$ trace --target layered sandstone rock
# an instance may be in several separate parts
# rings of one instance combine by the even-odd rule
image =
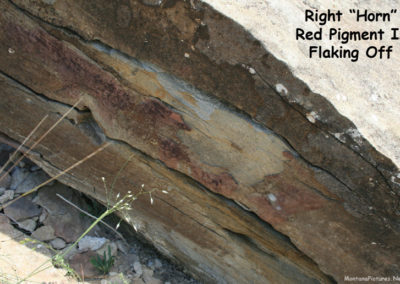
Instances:
[[[57,174],[107,141],[112,145],[63,177],[62,181],[104,202],[106,196],[101,177],[110,183],[129,156],[130,161],[115,185],[114,191],[123,195],[144,185],[146,189],[158,189],[152,194],[156,204],[152,206],[147,195],[134,202],[134,210],[125,218],[164,253],[182,262],[196,275],[205,281],[235,283],[342,282],[345,275],[399,275],[399,204],[398,169],[390,160],[378,152],[361,136],[352,122],[340,115],[324,97],[313,92],[280,61],[240,26],[203,3],[178,1],[60,1],[14,1],[0,2],[0,83],[1,87],[0,126],[3,140],[21,142],[45,115],[49,114],[48,126],[80,98],[82,102],[37,148],[32,158],[51,175]],[[316,120],[311,109],[317,110],[324,120]],[[342,133],[340,140],[334,133]]]

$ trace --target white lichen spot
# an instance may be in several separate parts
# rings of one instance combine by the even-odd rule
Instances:
[[[397,174],[397,178],[396,176],[392,176],[390,179],[392,183],[399,185],[400,185],[400,179],[399,181],[400,177],[400,174]]]
[[[15,52],[16,51],[12,48],[8,48],[8,53],[10,54],[14,54]]]
[[[311,112],[306,114],[306,118],[312,123],[315,123],[317,119],[319,119],[320,118],[318,114],[314,111]]]
[[[286,87],[283,85],[279,83],[275,85],[275,88],[277,92],[283,95],[288,95],[288,91]]]
[[[276,196],[274,194],[270,193],[267,195],[267,196],[271,203],[272,202],[276,202],[277,200]]]
[[[280,206],[276,206],[275,209],[279,211],[282,209]]]
[[[186,58],[190,58],[190,55],[187,53],[185,53],[184,56]]]
[[[255,73],[256,75],[256,72],[254,68],[250,67],[249,66],[249,70],[248,68],[250,74],[254,75]]]
[[[361,145],[362,143],[362,136],[360,132],[356,129],[355,128],[351,128],[347,130],[346,133],[350,135],[350,136],[357,144]]]
[[[345,133],[333,133],[334,137],[341,142],[344,143],[346,142],[345,136],[342,135]]]

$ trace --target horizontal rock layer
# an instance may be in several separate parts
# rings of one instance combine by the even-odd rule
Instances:
[[[53,175],[82,158],[107,140],[112,145],[64,177],[64,182],[107,203],[101,176],[111,182],[128,157],[133,156],[113,189],[122,195],[143,185],[148,189],[157,188],[154,206],[145,195],[134,203],[134,211],[126,218],[163,252],[185,263],[192,272],[207,281],[232,283],[319,282],[342,281],[345,275],[394,275],[399,272],[398,221],[399,190],[393,177],[398,169],[359,135],[353,124],[339,115],[325,99],[311,92],[306,85],[291,75],[286,66],[269,54],[245,31],[204,4],[169,1],[160,6],[133,1],[99,1],[95,4],[84,1],[5,1],[0,4],[0,64],[1,78],[0,131],[5,134],[3,139],[21,142],[46,114],[50,113],[50,123],[81,97],[83,102],[38,147],[34,159]],[[287,93],[301,94],[304,101],[324,113],[325,121],[318,121],[291,100]],[[330,133],[348,133],[344,142]]]

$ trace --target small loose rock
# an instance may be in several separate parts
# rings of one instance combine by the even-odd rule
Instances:
[[[81,251],[85,251],[89,250],[91,251],[95,251],[101,248],[107,241],[107,239],[105,238],[93,237],[89,236],[85,236],[79,241],[78,246],[79,250]]]
[[[136,261],[135,263],[134,261],[133,267],[135,271],[136,275],[134,276],[139,277],[143,274],[142,266],[140,262]]]
[[[41,208],[32,202],[29,196],[27,196],[17,200],[5,208],[4,211],[5,215],[6,215],[13,220],[18,221],[23,221],[23,220],[32,218],[41,214],[42,210]]]
[[[41,241],[49,241],[55,239],[56,237],[54,234],[54,230],[52,227],[48,226],[42,226],[32,233],[32,237]]]
[[[98,255],[103,256],[105,251],[108,258],[108,247],[110,247],[110,251],[112,256],[116,256],[117,254],[118,249],[117,245],[113,242],[108,242],[104,244],[100,249],[96,250],[97,254],[100,254]]]
[[[27,231],[32,232],[35,230],[36,226],[36,222],[32,219],[28,219],[20,222],[18,222],[18,226],[22,229]]]
[[[48,175],[42,171],[37,171],[30,174],[18,185],[16,189],[16,193],[25,193],[41,184],[42,183],[49,179]]]
[[[6,189],[10,187],[12,178],[11,177],[8,173],[0,180],[0,187]],[[0,176],[4,174],[2,172]]]
[[[58,250],[62,249],[66,247],[66,243],[63,239],[59,238],[54,238],[56,239],[53,239],[50,243],[53,248]]]
[[[161,262],[157,257],[154,261],[154,267],[158,269],[162,267],[162,263]]]
[[[23,168],[16,167],[12,173],[12,177],[11,182],[10,189],[15,190],[16,190],[19,185],[23,182],[28,175],[30,173],[25,169],[21,169]]]
[[[12,190],[5,190],[2,196],[0,196],[0,203],[3,204],[8,201],[12,200],[14,196],[14,191]]]

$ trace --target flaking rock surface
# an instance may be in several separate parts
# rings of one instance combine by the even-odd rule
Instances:
[[[81,159],[107,141],[111,143],[109,147],[61,178],[63,182],[104,202],[106,198],[102,177],[111,182],[127,159],[132,157],[115,185],[115,191],[123,195],[144,185],[146,189],[158,189],[153,193],[154,205],[146,195],[137,200],[127,220],[163,253],[183,263],[194,275],[206,281],[222,283],[303,283],[343,281],[345,275],[399,275],[399,189],[392,178],[398,169],[389,159],[378,152],[363,137],[348,136],[347,142],[340,142],[332,133],[356,128],[350,121],[340,115],[325,98],[313,92],[247,32],[234,22],[201,2],[165,1],[154,3],[147,1],[14,1],[1,1],[0,28],[0,130],[3,140],[21,142],[44,116],[48,113],[47,128],[81,97],[81,103],[38,146],[32,158],[50,174],[54,175]],[[286,81],[285,88],[300,94],[320,110],[328,120],[316,122],[274,86],[278,79]],[[249,66],[257,65],[256,74]]]

